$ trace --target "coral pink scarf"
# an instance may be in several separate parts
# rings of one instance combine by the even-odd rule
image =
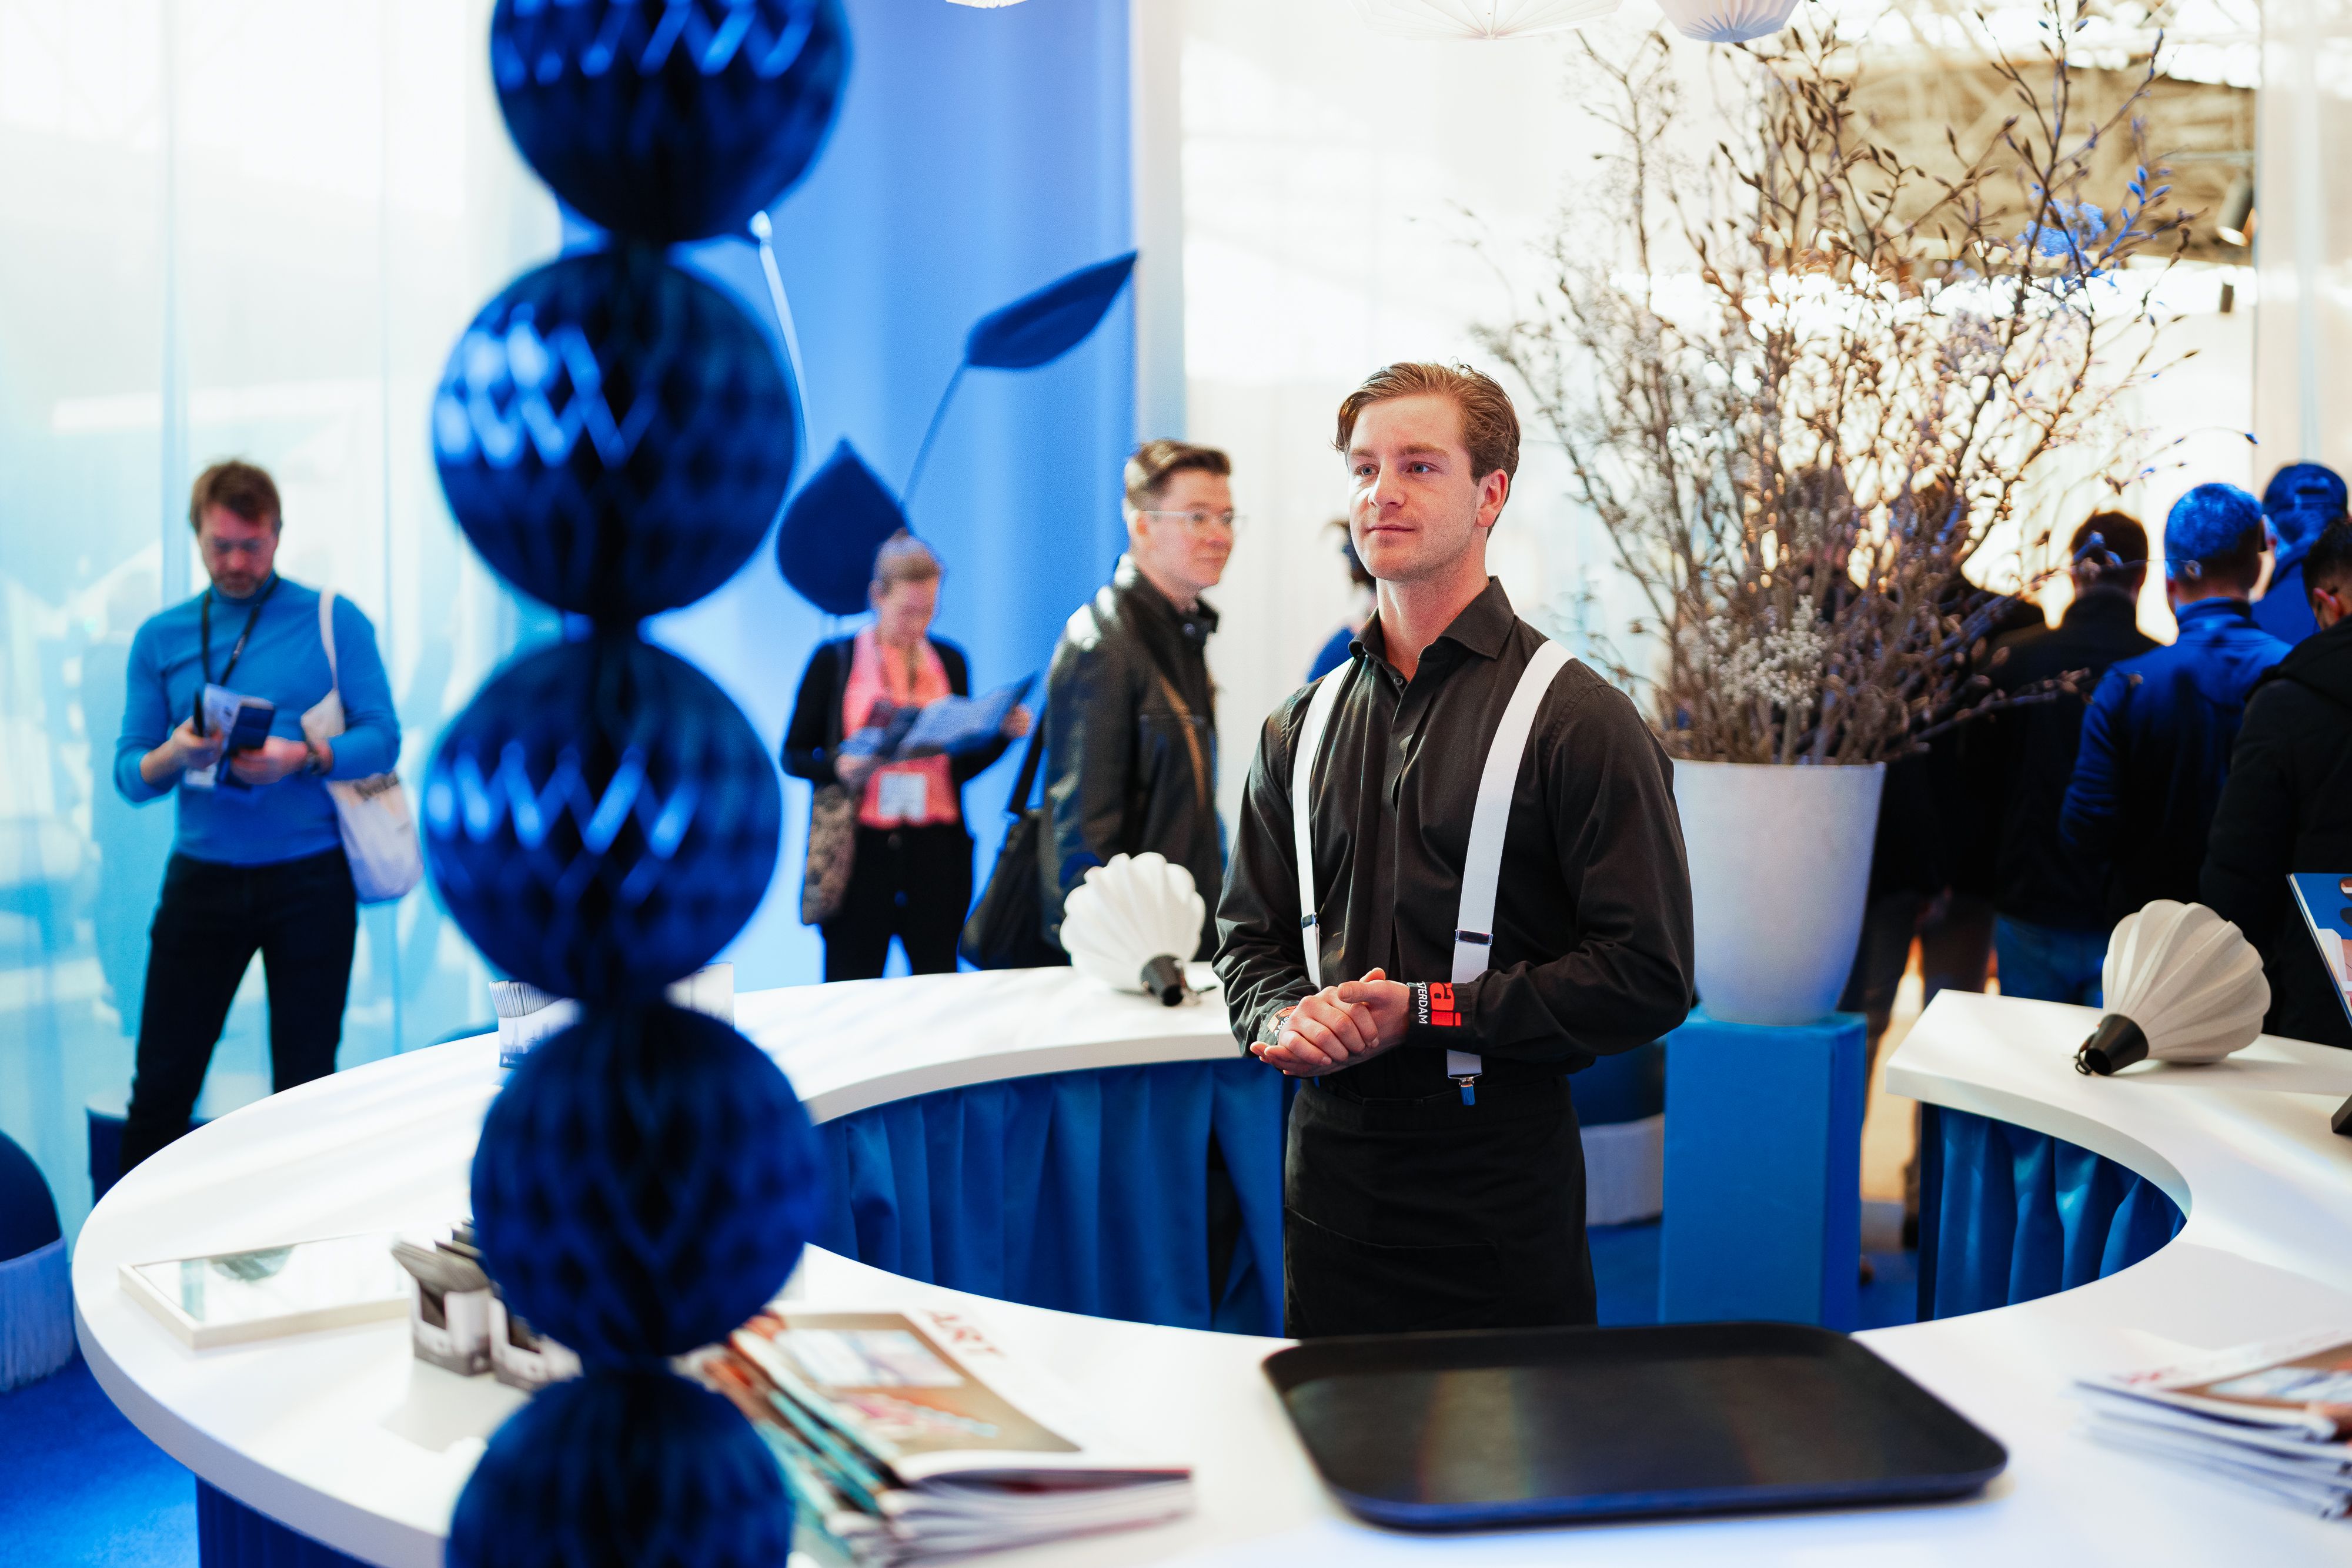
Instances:
[[[844,698],[844,734],[850,734],[864,727],[877,702],[921,706],[952,695],[945,666],[927,637],[922,643],[910,683],[906,660],[896,653],[885,659],[876,630],[870,625],[855,634],[852,667]],[[868,776],[859,812],[860,824],[878,828],[960,822],[960,806],[948,757],[934,756],[886,765]],[[920,813],[885,812],[885,779],[892,775],[919,777],[924,802]],[[910,784],[898,783],[889,791],[894,805],[912,791]]]

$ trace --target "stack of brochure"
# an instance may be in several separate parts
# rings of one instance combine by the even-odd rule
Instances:
[[[2170,1366],[2078,1383],[2091,1410],[2090,1435],[2102,1443],[2179,1464],[2331,1520],[2352,1511],[2352,1327],[2339,1326],[2289,1339],[2248,1345]]]
[[[806,1312],[779,1306],[693,1360],[696,1372],[742,1408],[779,1458],[802,1517],[863,1568],[940,1554],[989,1551],[1160,1521],[1190,1511],[1193,1491],[1189,1466],[1142,1458],[1094,1430],[1063,1389],[1004,1355],[968,1318],[940,1312]]]

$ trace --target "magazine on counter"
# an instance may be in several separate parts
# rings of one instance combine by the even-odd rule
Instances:
[[[2242,1346],[2162,1367],[2082,1380],[2076,1385],[2089,1407],[2091,1437],[2106,1445],[2179,1463],[2333,1519],[2352,1510],[2352,1325],[2337,1325],[2300,1335]]]
[[[2317,948],[2331,975],[2348,1019],[2352,1019],[2352,876],[2335,873],[2291,873],[2289,879],[2296,902]]]
[[[938,754],[954,755],[982,748],[996,740],[1008,716],[1034,682],[1034,674],[976,698],[950,696],[919,706],[877,702],[869,713],[867,724],[843,740],[839,749],[844,756],[875,757],[887,763]]]
[[[984,1551],[1155,1521],[1190,1511],[1193,1497],[1190,1466],[1138,1451],[1099,1427],[1058,1383],[1005,1355],[971,1320],[953,1312],[803,1311],[781,1306],[763,1313],[692,1363],[699,1375],[742,1408],[778,1456],[796,1500],[810,1521],[862,1564],[886,1564],[947,1552]]]

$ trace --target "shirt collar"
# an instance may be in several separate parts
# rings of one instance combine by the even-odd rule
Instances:
[[[1122,553],[1115,571],[1114,585],[1118,592],[1174,629],[1201,643],[1217,630],[1219,612],[1204,599],[1197,598],[1191,611],[1181,610],[1141,572],[1129,555]]]
[[[1516,622],[1516,613],[1498,579],[1490,576],[1484,591],[1463,609],[1440,634],[1437,643],[1452,642],[1471,653],[1491,660],[1501,656]],[[1384,628],[1376,611],[1351,644],[1351,652],[1365,653],[1386,660]]]
[[[2253,623],[2252,604],[2246,600],[2230,597],[2215,597],[2194,601],[2175,610],[2176,621],[2185,632],[2192,625],[2207,622],[2234,621],[2250,625]]]

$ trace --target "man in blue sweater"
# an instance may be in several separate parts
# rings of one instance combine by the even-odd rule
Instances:
[[[362,779],[392,770],[401,740],[387,679],[368,619],[346,599],[336,598],[331,615],[346,730],[325,744],[304,739],[301,717],[337,687],[322,637],[320,592],[278,577],[273,563],[282,525],[278,492],[267,472],[232,461],[209,467],[194,483],[189,515],[211,583],[205,592],[148,619],[132,640],[114,773],[118,791],[135,805],[177,796],[176,838],[152,925],[132,1091],[120,1160],[123,1172],[185,1132],[215,1044],[253,954],[261,952],[268,986],[274,1089],[280,1091],[332,1072],[356,939],[356,897],[326,779]],[[207,684],[275,704],[266,740],[224,758],[222,736],[200,717]]]
[[[2104,870],[2109,925],[2156,899],[2196,901],[2210,828],[2250,692],[2260,677],[2286,653],[2288,645],[2257,627],[2248,598],[2260,575],[2266,538],[2261,508],[2251,495],[2233,486],[2206,483],[2179,498],[2168,515],[2164,537],[2168,595],[2179,626],[2176,643],[2114,664],[2101,680],[2084,719],[2080,747],[2060,820],[2064,837]]]

